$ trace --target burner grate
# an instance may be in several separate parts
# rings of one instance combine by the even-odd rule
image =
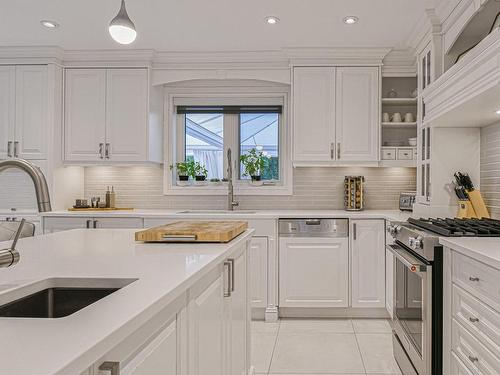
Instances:
[[[472,237],[500,237],[500,220],[488,219],[469,219],[431,218],[427,219],[423,218],[417,219],[409,217],[408,222],[416,226],[447,237],[461,237],[465,236]]]

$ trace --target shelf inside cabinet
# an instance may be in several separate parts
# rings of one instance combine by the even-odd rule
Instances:
[[[383,105],[402,106],[417,105],[417,98],[382,98],[382,103]]]
[[[412,128],[417,126],[417,122],[383,122],[381,123],[383,127],[406,128]]]

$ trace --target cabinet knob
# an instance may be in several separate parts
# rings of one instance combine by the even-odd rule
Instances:
[[[469,321],[473,323],[479,322],[479,318],[475,317],[469,317]]]
[[[478,362],[479,361],[478,357],[469,355],[468,358],[472,363]]]
[[[480,281],[479,277],[471,276],[470,275],[469,280],[473,282],[478,282]]]
[[[103,362],[99,367],[98,369],[101,371],[109,371],[110,373],[110,375],[120,375],[120,366],[119,362],[114,362],[106,361],[108,362]]]

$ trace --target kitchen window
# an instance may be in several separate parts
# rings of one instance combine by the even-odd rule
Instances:
[[[286,157],[288,150],[286,124],[286,94],[267,97],[199,98],[172,98],[172,108],[174,122],[171,134],[175,140],[176,149],[172,153],[168,166],[180,161],[196,161],[207,169],[207,183],[203,185],[190,183],[185,186],[178,186],[175,171],[165,168],[167,185],[166,194],[194,195],[199,194],[206,195],[212,193],[216,195],[227,193],[226,184],[215,184],[209,181],[215,179],[223,180],[227,174],[227,150],[231,148],[233,157],[233,175],[236,194],[246,195],[283,194],[291,194],[291,169]],[[261,171],[262,187],[250,184],[250,176],[246,175],[244,167],[239,157],[253,150],[265,156],[265,166]]]

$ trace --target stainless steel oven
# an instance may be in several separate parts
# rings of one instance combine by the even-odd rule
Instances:
[[[394,266],[394,311],[393,326],[395,338],[405,351],[400,351],[398,361],[405,374],[431,374],[432,344],[432,309],[433,303],[432,299],[433,291],[432,281],[433,267],[431,262],[427,262],[417,257],[404,247],[396,243],[386,246],[394,255],[395,259]],[[406,365],[401,365],[410,362]]]

